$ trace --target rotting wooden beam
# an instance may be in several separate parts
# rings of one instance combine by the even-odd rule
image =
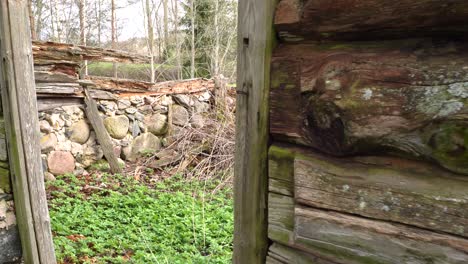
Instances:
[[[32,46],[36,64],[45,64],[45,62],[58,61],[67,61],[71,63],[78,63],[85,60],[110,62],[131,63],[149,63],[150,60],[148,56],[131,53],[124,51],[85,46],[79,46],[71,44],[51,42],[34,41]]]
[[[236,120],[236,140],[234,192],[234,217],[235,221],[234,234],[234,243],[233,264],[248,264],[265,263],[268,243],[267,234],[267,162],[268,128],[268,97],[270,73],[270,62],[271,54],[275,41],[273,30],[273,15],[276,1],[239,0],[238,18],[239,22],[238,31],[237,91]]]
[[[35,86],[27,6],[27,0],[1,0],[0,5],[0,41],[2,61],[1,66],[1,90],[6,129],[8,151],[14,195],[16,215],[21,239],[24,262],[29,264],[33,263],[52,264],[56,263],[45,190],[39,144],[38,122]]]

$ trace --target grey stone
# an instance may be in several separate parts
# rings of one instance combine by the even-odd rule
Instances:
[[[104,124],[111,137],[118,139],[122,139],[126,136],[129,129],[129,119],[125,116],[121,115],[121,116],[108,117],[104,120]]]
[[[46,153],[51,151],[54,150],[58,143],[57,137],[54,133],[50,133],[44,136],[40,139],[40,143],[41,151]]]
[[[204,102],[194,101],[194,106],[193,106],[195,114],[196,113],[204,113],[209,111],[210,107],[210,105],[209,104]]]
[[[126,99],[122,99],[118,101],[117,104],[119,110],[123,110],[131,106],[131,102],[128,100]]]
[[[157,151],[161,148],[161,142],[159,138],[151,133],[144,133],[133,140],[130,151],[127,149],[123,151],[127,152],[125,154],[127,160],[132,161],[136,160],[139,157],[145,154],[145,153]]]
[[[149,114],[153,112],[153,109],[151,105],[143,105],[139,107],[138,106],[138,110],[142,113],[147,114]],[[136,114],[135,115],[136,117]]]
[[[132,123],[131,130],[133,138],[134,137],[136,137],[141,134],[141,130],[139,125],[138,122],[139,121],[135,121],[133,122]]]
[[[64,121],[60,116],[60,114],[56,113],[55,113],[48,116],[47,115],[47,119],[53,128],[53,129],[57,130],[64,126]]]
[[[190,120],[190,123],[193,128],[202,128],[204,125],[204,119],[201,114],[196,114],[192,116]]]
[[[139,105],[145,102],[143,100],[140,96],[131,96],[130,99],[131,104],[135,105]]]
[[[21,257],[21,244],[18,231],[16,225],[12,225],[7,228],[0,228],[0,263],[20,263]]]
[[[138,110],[134,107],[130,107],[126,109],[125,108],[125,112],[129,114],[135,114],[137,111]]]
[[[140,121],[144,121],[145,115],[141,114],[143,113],[137,112],[135,114],[135,119]]]
[[[54,175],[52,173],[48,172],[44,172],[44,180],[47,181],[55,181],[56,179]]]
[[[50,124],[47,120],[41,120],[40,122],[39,120],[40,131],[44,133],[50,133],[53,129]]]
[[[72,125],[68,130],[69,138],[72,141],[80,144],[84,144],[88,139],[90,135],[90,128],[88,124],[87,124],[85,120],[80,120]]]
[[[212,96],[210,92],[206,91],[205,92],[201,94],[198,98],[199,101],[209,101]]]
[[[74,115],[78,115],[83,113],[79,106],[62,106],[62,108],[64,111],[66,113],[71,116]]]
[[[188,123],[189,119],[189,114],[187,110],[183,106],[177,105],[176,104],[172,106],[172,122],[177,125],[184,126]]]
[[[176,94],[172,96],[175,102],[181,105],[187,109],[191,109],[189,108],[193,105],[193,101],[190,97],[190,96],[183,94]]]
[[[166,113],[168,112],[168,108],[167,106],[157,105],[153,105],[153,111],[157,113]]]
[[[153,133],[153,134],[158,136],[163,135],[167,132],[168,127],[167,124],[167,116],[162,114],[157,113],[152,115],[145,118],[144,122],[148,130],[148,132]]]

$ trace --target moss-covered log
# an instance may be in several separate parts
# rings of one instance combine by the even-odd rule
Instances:
[[[413,36],[442,36],[451,35],[460,36],[468,32],[468,2],[463,0],[448,0],[444,1],[436,0],[417,1],[411,0],[390,1],[374,0],[281,0],[277,7],[275,17],[275,24],[281,38],[288,40],[317,39],[347,39],[351,40],[391,38]]]
[[[448,42],[433,43],[421,40],[402,41],[315,45],[284,45],[275,50],[272,65],[270,128],[274,138],[310,146],[328,154],[342,156],[359,153],[389,153],[435,161],[444,167],[457,173],[468,174],[468,47],[462,43]]]

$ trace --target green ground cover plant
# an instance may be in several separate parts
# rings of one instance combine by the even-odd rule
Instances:
[[[99,173],[92,175],[84,176],[64,175],[47,184],[48,199],[56,252],[59,263],[230,263],[232,253],[233,215],[232,188],[215,179],[203,180],[188,180],[178,175],[154,182],[148,182],[121,175],[110,175],[106,173]]]

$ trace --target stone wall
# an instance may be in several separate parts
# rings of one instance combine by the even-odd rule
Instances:
[[[21,246],[16,221],[13,198],[13,193],[10,179],[7,152],[5,132],[5,126],[2,109],[0,104],[0,263],[14,263],[19,261],[21,257]]]
[[[147,95],[134,95],[127,97],[120,97],[115,100],[96,100],[106,128],[114,144],[114,149],[121,162],[134,161],[141,155],[156,151],[164,147],[168,139],[169,125],[174,134],[182,128],[187,126],[201,128],[204,124],[204,114],[210,110],[210,100],[212,96],[210,90],[198,93],[155,96]],[[82,104],[57,107],[51,110],[39,112],[40,124],[40,130],[42,137],[40,142],[46,179],[53,179],[55,175],[70,173],[81,174],[90,166],[103,158],[103,153],[92,128],[88,122]],[[168,119],[169,107],[172,112],[172,122],[169,124]]]

